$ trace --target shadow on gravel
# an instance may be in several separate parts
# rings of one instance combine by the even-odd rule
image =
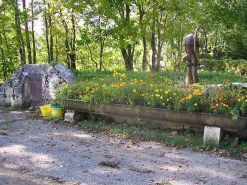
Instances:
[[[138,184],[142,185],[151,184],[158,182],[174,184],[203,184],[208,182],[210,184],[234,184],[237,180],[237,184],[247,184],[247,179],[237,177],[247,171],[246,163],[239,161],[222,158],[208,153],[196,153],[188,150],[165,147],[160,144],[151,142],[142,142],[134,143],[129,140],[115,137],[111,137],[101,134],[92,134],[77,130],[73,127],[48,124],[41,120],[26,120],[22,121],[16,121],[4,128],[8,135],[0,136],[0,184],[7,181],[13,184],[30,184],[34,185],[39,184],[73,184],[77,182],[93,185],[98,184]],[[118,162],[118,168],[113,168],[104,164],[109,161],[112,162]],[[4,127],[0,125],[0,130]]]

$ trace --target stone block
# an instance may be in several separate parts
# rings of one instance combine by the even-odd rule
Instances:
[[[65,120],[63,121],[72,122],[78,122],[82,120],[84,118],[83,113],[74,111],[67,111],[65,114]]]
[[[214,127],[206,126],[204,128],[204,142],[203,140],[204,145],[211,144],[212,144],[216,146],[218,146],[219,145],[222,138],[222,132],[221,128],[217,127]]]

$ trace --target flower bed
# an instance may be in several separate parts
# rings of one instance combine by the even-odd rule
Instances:
[[[97,78],[92,78],[87,80],[74,82],[62,87],[61,92],[57,93],[56,97],[62,99],[73,99],[80,100],[83,102],[100,102],[110,104],[122,104],[136,106],[140,106],[158,108],[171,110],[195,112],[211,113],[225,115],[232,115],[234,119],[240,116],[246,116],[247,108],[247,90],[241,87],[234,87],[228,84],[227,85],[228,79],[224,80],[224,84],[218,88],[213,89],[208,92],[203,91],[208,87],[205,85],[203,86],[199,85],[188,87],[182,86],[176,81],[157,74],[136,73],[136,76],[129,76],[124,73],[114,71],[112,74]]]

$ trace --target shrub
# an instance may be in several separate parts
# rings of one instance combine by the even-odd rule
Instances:
[[[245,60],[206,60],[203,65],[202,68],[203,70],[210,71],[223,72],[227,72],[234,73],[238,75],[247,75],[247,61]]]

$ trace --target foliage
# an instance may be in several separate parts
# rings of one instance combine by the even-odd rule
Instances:
[[[124,70],[147,70],[155,67],[148,64],[155,60],[155,66],[160,62],[164,63],[163,70],[183,70],[182,57],[185,53],[183,45],[185,36],[189,33],[193,33],[198,25],[203,24],[207,32],[208,42],[208,57],[214,59],[247,59],[247,45],[245,41],[247,37],[246,10],[247,2],[243,0],[235,1],[210,1],[204,0],[200,1],[158,0],[128,0],[124,1],[100,0],[87,0],[83,1],[75,0],[36,0],[26,1],[26,8],[21,7],[24,1],[2,0],[0,5],[0,82],[4,81],[25,62],[27,57],[29,63],[48,63],[54,61],[65,64],[69,67],[84,71],[109,70],[117,69]],[[205,70],[209,70],[235,72],[242,75],[246,75],[246,65],[243,61],[233,62],[217,62],[209,62],[205,63]],[[152,45],[152,51],[157,53],[157,56],[149,52]],[[32,30],[32,23],[39,25]],[[40,27],[44,24],[44,30]],[[218,67],[213,67],[214,63]]]
[[[212,71],[223,72],[227,72],[234,73],[241,76],[243,75],[247,75],[247,61],[245,60],[206,60],[203,65],[203,70]]]
[[[124,104],[136,106],[143,106],[167,109],[172,110],[196,112],[200,112],[213,113],[225,115],[231,115],[235,118],[238,116],[246,116],[247,91],[241,87],[232,87],[228,84],[230,80],[223,80],[224,83],[219,90],[213,89],[212,91],[203,93],[207,86],[205,85],[186,87],[181,86],[181,81],[177,80],[181,75],[174,73],[170,73],[171,76],[160,73],[147,73],[141,72],[137,73],[131,72],[124,72],[114,71],[114,74],[99,73],[95,73],[95,77],[88,75],[89,79],[82,78],[81,80],[79,77],[77,82],[71,83],[62,87],[62,91],[56,94],[57,98],[63,99],[67,98],[81,100],[84,102],[99,102],[115,104]]]

